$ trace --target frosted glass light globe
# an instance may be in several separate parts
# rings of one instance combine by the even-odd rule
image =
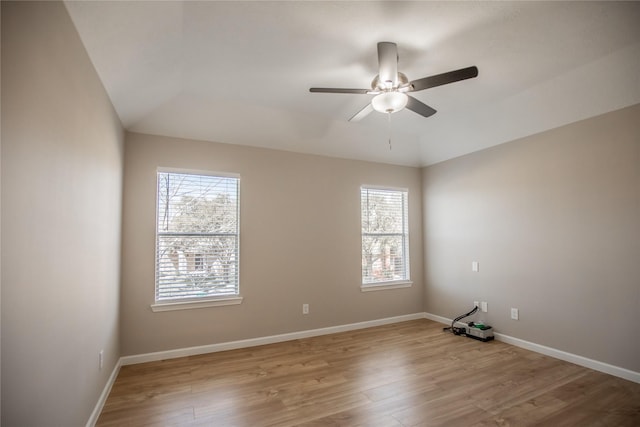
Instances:
[[[394,113],[401,110],[406,106],[408,101],[408,97],[406,94],[398,92],[384,92],[374,97],[371,102],[372,106],[376,111],[384,113]]]

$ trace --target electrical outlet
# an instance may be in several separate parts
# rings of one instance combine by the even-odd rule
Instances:
[[[99,370],[101,370],[103,369],[104,359],[104,350],[100,350],[99,355]]]
[[[474,301],[474,307],[480,307],[480,305],[479,301]]]
[[[309,314],[309,304],[303,304],[302,307],[302,313],[306,315],[307,314]]]
[[[516,320],[520,319],[519,318],[519,310],[516,308],[511,308],[511,319]]]
[[[486,313],[487,311],[488,313],[488,303],[486,301],[482,301],[481,304],[481,311]]]
[[[473,261],[472,264],[472,271],[475,272],[479,272],[479,262],[477,261]]]

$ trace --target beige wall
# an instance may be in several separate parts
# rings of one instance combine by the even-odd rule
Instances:
[[[118,119],[88,58],[63,4],[56,2],[2,2],[2,301],[2,426],[78,426],[86,423],[119,356],[118,316],[123,132]],[[105,353],[104,369],[99,371],[98,353],[103,348]]]
[[[270,150],[131,133],[126,138],[124,183],[121,340],[123,356],[279,334],[421,312],[423,291],[420,169],[329,158]],[[155,313],[149,309],[154,300],[154,270],[156,169],[160,166],[241,174],[241,231],[240,288],[244,300],[241,305]],[[360,208],[359,189],[362,184],[409,188],[411,276],[415,283],[412,288],[362,293],[360,289]],[[310,303],[310,315],[302,315],[302,303]]]
[[[492,324],[498,332],[635,371],[640,373],[640,343],[636,327],[640,300],[640,105],[631,107],[428,167],[423,169],[426,284],[424,309],[430,313],[451,318],[468,310],[475,300],[488,301],[490,312],[474,317]],[[520,308],[520,321],[510,320],[510,307]],[[480,261],[480,272],[471,272],[471,261]]]

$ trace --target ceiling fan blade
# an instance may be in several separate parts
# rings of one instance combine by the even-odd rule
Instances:
[[[397,64],[398,62],[397,45],[391,42],[380,42],[377,44],[379,68],[379,78],[381,82],[386,83],[391,82],[390,87],[397,87],[398,79]]]
[[[418,91],[438,86],[476,77],[478,76],[478,70],[476,66],[473,66],[428,77],[415,80],[410,83],[413,88],[412,91]]]
[[[330,93],[353,94],[367,94],[371,89],[355,89],[333,88],[310,88],[309,91],[313,93]]]
[[[408,95],[408,101],[406,107],[412,111],[425,117],[429,117],[436,113],[436,110],[413,97]]]
[[[351,122],[355,122],[359,121],[365,117],[373,111],[372,103],[368,103],[367,105],[352,117],[348,120]]]

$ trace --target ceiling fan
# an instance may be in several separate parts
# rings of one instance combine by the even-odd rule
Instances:
[[[315,88],[310,88],[310,92],[319,93],[363,94],[376,95],[365,107],[348,120],[351,121],[359,121],[374,110],[389,114],[394,113],[406,108],[425,117],[435,114],[436,110],[406,93],[414,92],[471,78],[477,77],[478,71],[476,66],[469,67],[410,81],[405,74],[398,72],[397,67],[398,62],[397,45],[391,42],[379,42],[377,46],[379,69],[379,74],[372,80],[371,89]]]

